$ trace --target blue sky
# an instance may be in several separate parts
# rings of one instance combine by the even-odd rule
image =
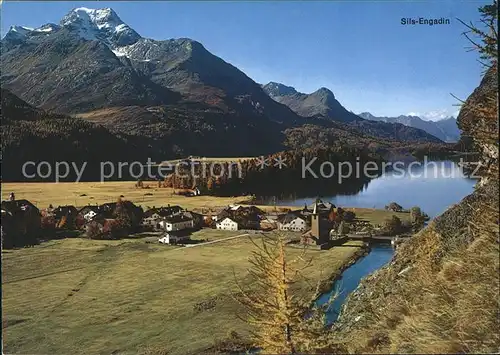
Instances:
[[[74,7],[104,8],[112,7],[122,19],[144,37],[159,39],[187,37],[200,41],[207,49],[239,68],[260,84],[275,80],[307,93],[324,86],[332,90],[339,101],[348,109],[356,113],[367,111],[379,116],[391,116],[413,112],[431,119],[444,115],[455,114],[457,101],[449,93],[465,99],[479,83],[482,70],[476,53],[466,52],[467,42],[461,34],[465,28],[455,18],[473,22],[479,19],[477,9],[489,1],[440,0],[429,2],[400,1],[258,2],[104,2],[4,2],[2,6],[2,36],[12,24],[34,27],[50,22],[56,23]],[[401,24],[401,17],[449,18],[452,24],[435,26],[421,25],[410,26]]]

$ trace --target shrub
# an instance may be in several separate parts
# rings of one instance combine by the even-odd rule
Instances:
[[[86,222],[84,217],[80,215],[79,215],[76,217],[75,224],[76,229],[82,229],[86,226],[85,225]]]
[[[393,235],[400,233],[402,230],[402,224],[401,220],[397,216],[393,215],[389,218],[388,218],[384,221],[383,228],[388,234]]]
[[[428,217],[421,211],[420,207],[416,206],[410,209],[410,220],[414,230],[418,230],[422,228],[423,227],[425,222]]]
[[[94,221],[95,222],[91,222],[86,225],[86,234],[89,239],[103,239],[104,234],[103,233],[98,223]]]
[[[347,222],[353,222],[355,220],[356,216],[354,212],[352,211],[345,211],[344,215],[343,216],[343,220]]]
[[[341,221],[339,226],[338,229],[338,235],[344,235],[348,233],[349,233],[350,229],[346,222],[342,221]]]
[[[122,237],[127,235],[128,233],[128,228],[129,224],[124,220],[120,219],[115,219],[111,220],[106,220],[106,221],[103,227],[103,233],[108,237],[114,239]]]
[[[55,230],[56,226],[56,222],[54,216],[50,215],[46,215],[41,218],[41,228],[45,230]]]
[[[411,222],[411,221],[404,219],[401,223],[401,227],[402,231],[409,231],[411,230],[413,226]]]
[[[389,205],[385,206],[385,209],[390,211],[397,212],[403,212],[403,207],[395,202],[391,202]]]

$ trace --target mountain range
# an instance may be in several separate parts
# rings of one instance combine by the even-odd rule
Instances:
[[[298,92],[295,88],[279,83],[271,82],[263,86],[264,91],[274,100],[287,106],[299,115],[305,117],[310,117],[323,118],[346,123],[350,126],[357,128],[361,131],[376,136],[387,138],[393,138],[406,140],[404,129],[400,134],[395,137],[391,137],[382,133],[391,127],[397,132],[397,128],[402,129],[401,125],[420,129],[443,141],[450,142],[455,142],[459,140],[460,136],[460,131],[456,123],[456,119],[452,117],[439,121],[425,121],[418,117],[414,116],[384,117],[376,117],[367,112],[357,115],[350,111],[344,108],[329,89],[323,87],[312,93],[308,94]],[[382,126],[372,122],[382,122],[396,124],[393,126]]]
[[[432,121],[424,120],[417,116],[407,115],[402,115],[395,117],[377,117],[368,112],[364,112],[358,115],[367,120],[392,123],[400,123],[406,126],[417,128],[421,129],[446,142],[456,142],[460,139],[461,133],[460,129],[458,127],[456,118],[452,117],[445,118],[437,121]]]
[[[397,123],[377,122],[363,119],[345,109],[328,89],[322,88],[309,96],[268,84],[262,87],[237,68],[209,52],[201,43],[187,38],[160,40],[144,38],[122,21],[111,8],[99,9],[75,8],[63,17],[59,24],[46,24],[38,28],[13,26],[1,41],[2,87],[34,107],[59,115],[71,116],[101,126],[114,135],[131,137],[138,142],[146,142],[147,151],[154,153],[158,160],[188,155],[221,156],[245,156],[272,153],[285,148],[286,130],[301,127],[306,124],[333,129],[340,126],[348,132],[354,129],[357,133],[383,139],[440,143],[440,139],[422,130]]]
[[[306,94],[298,92],[292,87],[279,83],[271,82],[263,86],[264,91],[274,100],[287,106],[299,115],[303,117],[318,117],[325,118],[336,121],[345,122],[361,121],[360,117],[345,109],[335,97],[333,93],[328,89],[323,87],[310,94]]]

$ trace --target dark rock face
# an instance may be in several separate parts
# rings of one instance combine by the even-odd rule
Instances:
[[[283,84],[274,82],[269,82],[268,84],[264,85],[263,86],[264,91],[272,98],[289,95],[297,94],[297,92],[294,87],[287,86]]]
[[[391,202],[389,205],[385,206],[385,209],[390,211],[397,212],[402,212],[404,211],[403,207],[395,202]]]
[[[177,101],[180,96],[165,88],[159,86],[121,62],[106,44],[99,41],[87,41],[78,37],[66,27],[51,35],[41,38],[31,39],[2,53],[3,85],[34,105],[64,113],[84,112],[110,106],[163,104]]]
[[[289,107],[295,112],[301,116],[306,117],[322,117],[341,122],[348,122],[361,120],[358,116],[346,110],[335,98],[334,94],[326,88],[322,88],[310,94],[299,93],[294,88],[286,86],[282,84],[272,82],[263,86],[264,90],[271,97],[275,100]]]

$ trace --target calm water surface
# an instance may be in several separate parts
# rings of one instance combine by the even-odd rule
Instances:
[[[403,173],[394,171],[386,173],[380,177],[372,180],[368,183],[356,194],[347,195],[340,191],[334,195],[328,196],[321,196],[322,199],[329,201],[339,206],[352,207],[383,208],[393,201],[408,209],[414,206],[418,206],[432,218],[438,215],[473,191],[476,180],[464,177],[456,163],[449,161],[430,162],[426,165],[414,166]],[[297,198],[283,199],[276,201],[276,205],[302,206],[311,204],[318,196],[312,196],[304,198]]]
[[[324,305],[329,302],[332,294],[338,293],[326,310],[326,320],[327,324],[331,324],[336,321],[341,307],[349,294],[355,290],[360,283],[361,279],[387,264],[392,258],[394,250],[390,244],[376,244],[372,246],[370,253],[360,259],[354,264],[345,270],[342,274],[341,279],[337,281],[329,292],[325,293],[318,298],[316,302],[319,306]]]
[[[419,206],[432,218],[442,213],[449,207],[457,203],[464,197],[472,192],[476,181],[463,176],[459,168],[454,162],[444,161],[407,170],[405,174],[391,172],[369,182],[362,191],[353,195],[344,195],[340,193],[333,196],[324,196],[323,198],[340,206],[382,208],[394,200],[405,208]],[[315,302],[319,305],[325,305],[330,299],[331,295],[337,293],[336,297],[326,310],[327,325],[337,320],[340,310],[348,295],[356,289],[363,278],[387,264],[392,258],[394,251],[391,245],[373,244],[370,253],[359,260],[343,272],[340,280],[334,283],[331,290],[324,294]],[[309,198],[282,200],[276,203],[282,205],[294,205],[301,206],[312,203],[316,197]]]

